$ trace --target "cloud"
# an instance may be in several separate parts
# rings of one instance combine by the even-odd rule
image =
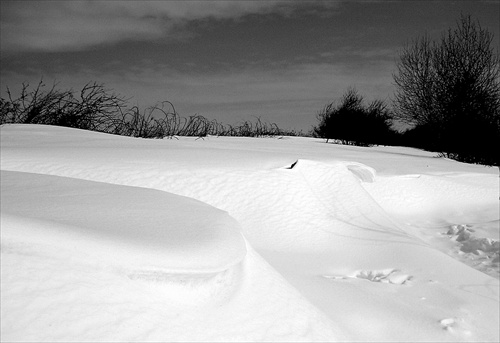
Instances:
[[[56,1],[58,2],[30,2],[20,1],[14,5],[10,4],[2,9],[1,28],[2,51],[21,50],[50,51],[79,50],[88,46],[121,40],[127,38],[133,39],[159,36],[162,32],[162,27],[150,19],[120,14],[114,14],[102,7],[91,3],[86,7],[84,3],[71,1],[67,2]]]
[[[397,49],[393,48],[366,47],[362,48],[357,48],[350,46],[338,48],[333,51],[325,52],[320,54],[321,57],[330,58],[339,58],[339,57],[344,59],[349,58],[353,58],[382,60],[384,59],[388,60],[392,60],[396,57]]]
[[[85,49],[97,45],[128,40],[142,40],[162,38],[175,39],[184,33],[181,29],[186,22],[206,18],[220,19],[239,18],[247,14],[279,12],[284,14],[305,3],[285,3],[278,1],[2,1],[0,24],[1,52],[16,51],[72,51]],[[304,4],[316,4],[316,2],[307,2]]]

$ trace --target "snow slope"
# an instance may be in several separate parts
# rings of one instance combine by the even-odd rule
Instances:
[[[95,341],[146,341],[151,340],[262,341],[499,341],[499,178],[497,169],[459,163],[413,149],[392,147],[364,148],[339,146],[308,138],[259,139],[227,138],[144,140],[56,127],[5,124],[1,129],[2,217],[2,340]]]
[[[158,191],[40,174],[1,171],[2,187],[2,340],[59,341],[212,340],[237,340],[241,337],[255,340],[279,339],[296,340],[300,338],[326,340],[339,338],[331,322],[309,304],[274,271],[252,251],[247,254],[246,244],[235,221],[225,213],[195,200]],[[261,302],[267,297],[271,298],[269,302]],[[299,324],[289,328],[290,323]]]

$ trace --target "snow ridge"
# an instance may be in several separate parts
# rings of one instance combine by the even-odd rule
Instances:
[[[431,154],[406,148],[384,147],[369,149],[338,146],[304,138],[268,139],[220,138],[165,140],[141,140],[59,128],[31,125],[10,125],[1,127],[1,341],[462,341],[499,341],[499,280],[485,269],[462,260],[471,256],[487,268],[498,268],[498,176],[487,169],[434,158]]]

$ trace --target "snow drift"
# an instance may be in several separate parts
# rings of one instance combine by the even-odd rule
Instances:
[[[203,340],[208,341],[289,340],[350,341],[492,341],[499,340],[498,223],[498,173],[493,169],[436,158],[432,154],[408,148],[381,147],[372,149],[338,146],[307,138],[262,139],[230,138],[143,140],[63,128],[25,125],[2,126],[2,340],[94,341]]]
[[[1,171],[2,193],[2,218],[6,218],[11,223],[18,223],[21,219],[25,224],[15,228],[7,224],[2,231],[3,237],[15,237],[21,240],[31,239],[33,243],[43,240],[75,251],[92,252],[93,257],[115,263],[122,267],[180,273],[211,273],[223,271],[241,262],[246,253],[245,241],[240,233],[237,222],[225,213],[196,200],[153,190],[113,185],[68,178],[28,173]]]

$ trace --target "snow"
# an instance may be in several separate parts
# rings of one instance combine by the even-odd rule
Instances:
[[[499,169],[460,163],[419,150],[400,147],[364,148],[326,144],[322,140],[294,137],[272,138],[182,137],[160,140],[145,140],[58,127],[35,125],[2,125],[1,138],[1,341],[470,341],[499,341],[499,294]]]
[[[98,257],[122,265],[182,273],[200,272],[205,273],[220,272],[241,262],[246,253],[246,244],[236,221],[225,213],[196,200],[164,192],[134,187],[119,186],[76,179],[20,172],[1,171],[2,191],[2,218],[5,214],[9,223],[16,224],[20,218],[25,222],[18,226],[6,225],[1,234],[23,241],[28,237],[34,242],[43,240],[56,241],[63,246],[72,246],[72,250],[93,251],[104,255]]]

